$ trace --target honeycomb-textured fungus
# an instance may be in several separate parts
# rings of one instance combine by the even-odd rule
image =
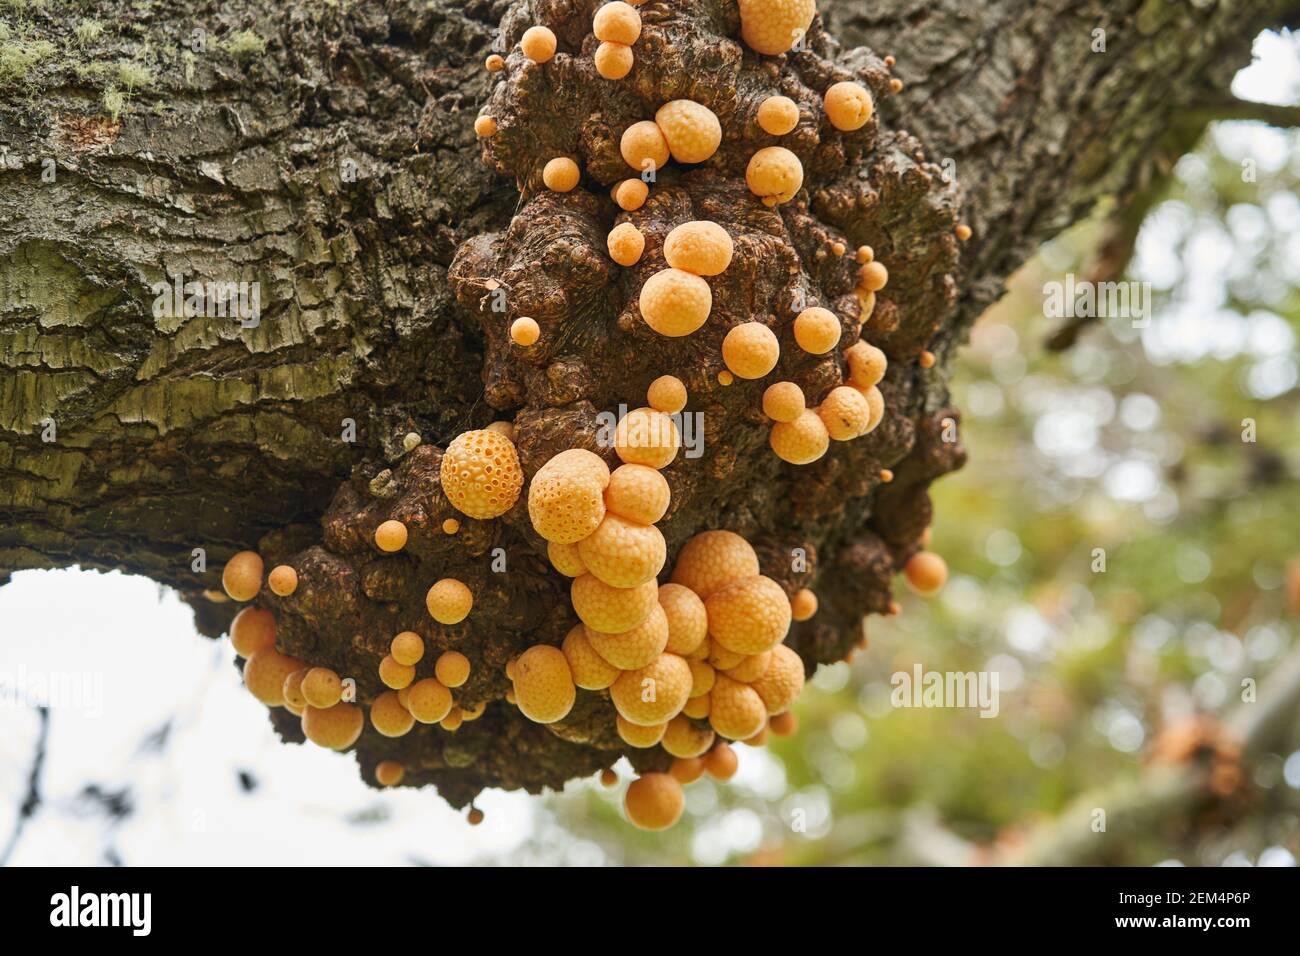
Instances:
[[[637,721],[668,722],[683,777],[732,775],[737,756],[722,738],[760,741],[768,729],[793,730],[785,710],[817,663],[841,660],[860,639],[862,616],[890,610],[892,580],[918,551],[931,518],[928,483],[962,464],[940,362],[952,348],[950,314],[956,296],[958,189],[891,118],[889,65],[869,49],[842,50],[812,14],[812,1],[658,0],[635,7],[640,29],[620,6],[592,26],[602,0],[535,0],[511,4],[499,28],[503,56],[487,58],[492,89],[476,125],[484,162],[520,193],[512,218],[463,242],[448,273],[452,291],[481,337],[482,400],[469,410],[407,409],[388,460],[363,463],[335,495],[316,542],[301,525],[267,536],[230,571],[232,595],[274,615],[274,646],[253,653],[249,683],[267,703],[290,697],[271,717],[285,739],[354,751],[364,779],[386,786],[432,786],[459,808],[488,786],[535,791],[607,769],[622,755],[643,775],[628,793],[628,814],[649,828],[671,824],[682,807],[672,752],[631,746],[620,736],[617,702]],[[609,417],[630,409],[641,424],[665,413],[642,407],[648,402],[671,409],[671,448],[637,448]],[[739,561],[678,560],[691,537],[718,528],[739,535]],[[656,630],[644,659],[589,627],[592,620],[626,630],[651,619]],[[740,351],[736,376],[723,363],[727,332],[749,322],[776,338]],[[426,596],[437,581],[458,582],[473,604],[460,620],[450,616]],[[338,676],[341,696],[324,709],[308,702],[317,681],[309,668]],[[642,709],[640,680],[670,683],[669,706]],[[401,550],[380,550],[374,532],[391,521],[407,531]],[[437,661],[456,663],[453,689],[436,679]],[[863,405],[841,387],[860,391],[876,424],[863,433]]]

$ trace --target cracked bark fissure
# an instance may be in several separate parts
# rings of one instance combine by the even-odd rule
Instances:
[[[888,606],[887,581],[929,520],[928,480],[960,463],[960,448],[940,441],[947,363],[973,321],[1032,250],[1108,197],[1126,198],[1164,166],[1181,111],[1222,96],[1259,30],[1300,16],[1297,2],[894,2],[824,4],[809,53],[787,57],[795,71],[825,81],[825,60],[863,79],[876,94],[881,127],[862,147],[873,197],[865,206],[810,167],[808,199],[782,213],[805,269],[828,296],[838,281],[801,239],[831,230],[874,247],[893,275],[862,334],[890,352],[886,424],[807,470],[778,463],[753,412],[762,383],[716,388],[717,336],[670,348],[618,318],[640,277],[569,274],[566,288],[595,312],[545,368],[514,356],[489,315],[475,315],[472,284],[448,282],[453,260],[510,268],[538,221],[567,222],[579,244],[609,228],[614,210],[594,183],[590,199],[535,196],[540,162],[565,149],[563,108],[543,87],[524,110],[554,108],[558,119],[506,165],[525,189],[483,163],[472,120],[505,81],[481,69],[500,27],[508,48],[530,22],[560,20],[561,52],[580,56],[595,2],[175,3],[74,3],[9,17],[10,42],[48,40],[55,51],[0,88],[0,574],[27,567],[119,567],[175,586],[194,606],[200,631],[220,635],[236,607],[204,599],[232,552],[257,547],[271,563],[291,557],[308,586],[296,601],[262,600],[282,617],[281,649],[356,675],[364,698],[378,688],[373,667],[399,622],[429,632],[419,597],[436,576],[460,576],[476,590],[475,629],[432,629],[432,642],[469,654],[475,670],[463,700],[502,696],[504,661],[535,641],[557,642],[573,621],[562,581],[523,520],[469,521],[454,539],[436,530],[453,512],[436,486],[439,452],[458,432],[505,416],[517,420],[526,475],[559,448],[589,442],[590,415],[623,402],[635,408],[655,374],[681,374],[706,417],[706,456],[668,469],[675,503],[662,525],[671,553],[696,530],[724,525],[752,537],[767,572],[789,587],[814,586],[823,607],[790,638],[808,663],[838,659],[857,638],[859,616]],[[396,754],[459,806],[486,784],[539,789],[612,762],[609,703],[585,692],[557,736],[499,704],[452,736],[431,728],[392,742],[367,729],[358,750],[368,780],[374,761]],[[225,318],[154,318],[152,284],[178,273],[189,279],[260,281],[262,322],[251,330]],[[691,210],[740,207],[744,189],[695,173],[664,184],[647,233]],[[147,63],[153,74],[116,121],[105,114],[102,95],[126,59]],[[367,541],[377,522],[399,516],[413,529],[406,557],[381,559]],[[949,234],[957,196],[937,175],[951,159],[975,237],[957,252]],[[631,88],[668,98],[710,81],[704,70]],[[724,34],[737,22],[730,0],[701,0],[693,14]],[[76,40],[75,23],[92,15],[108,26],[96,41]],[[824,365],[802,369],[809,392],[835,384]],[[809,573],[784,572],[791,547],[808,548]],[[641,8],[648,24],[687,5],[654,1]],[[890,96],[884,55],[894,54],[903,91]],[[766,258],[749,279],[760,292],[773,284]],[[492,574],[488,553],[505,547],[509,574]],[[247,29],[266,42],[262,53],[231,41]],[[206,31],[207,52],[186,55],[195,28]],[[594,94],[581,109],[631,110]],[[923,346],[941,359],[929,373],[914,363]],[[412,430],[427,444],[403,456],[401,438]],[[739,152],[722,150],[717,167],[725,181]],[[291,715],[276,711],[277,727],[301,740]],[[207,549],[208,572],[190,570],[195,547]],[[341,440],[345,418],[356,421],[356,442]],[[879,467],[895,469],[895,483],[878,486]],[[41,440],[50,418],[58,438]]]

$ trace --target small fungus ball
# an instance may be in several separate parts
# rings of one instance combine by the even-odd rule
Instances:
[[[370,709],[371,725],[382,735],[388,737],[401,737],[413,728],[415,721],[413,717],[401,703],[396,692],[390,690],[382,693],[375,698]]]
[[[767,709],[757,691],[748,685],[733,680],[720,673],[710,694],[710,706],[709,721],[713,729],[720,735],[732,740],[744,740],[759,732],[765,725],[768,715]]]
[[[871,417],[866,430],[868,433],[878,426],[883,417],[884,411],[884,401],[883,396],[878,387],[874,386],[862,392],[871,410]]]
[[[654,121],[644,120],[630,125],[624,132],[620,140],[620,151],[626,163],[631,167],[641,173],[660,169],[668,162],[670,154],[669,145],[659,127]]]
[[[859,341],[845,351],[851,383],[859,388],[868,389],[876,385],[882,380],[887,369],[887,358],[882,350],[864,341]]]
[[[464,720],[464,714],[460,707],[453,706],[449,712],[437,723],[445,730],[452,732],[458,730]]]
[[[646,323],[659,334],[670,337],[686,336],[700,328],[708,318],[712,307],[712,291],[707,282],[698,275],[670,267],[655,274],[643,283],[639,296],[639,306]]]
[[[263,560],[260,555],[253,551],[243,551],[234,555],[227,563],[223,571],[222,580],[224,590],[229,597],[236,601],[248,601],[255,597],[261,589],[264,566]]]
[[[475,133],[481,138],[487,138],[492,136],[498,131],[498,124],[496,119],[489,115],[482,115],[475,120],[474,127]]]
[[[438,681],[448,688],[454,688],[462,686],[468,679],[471,671],[471,664],[467,657],[459,652],[450,649],[441,654],[435,662],[435,674]]]
[[[482,429],[468,431],[458,435],[448,446],[441,461],[440,479],[443,490],[451,504],[464,514],[477,519],[495,518],[509,510],[517,500],[522,489],[523,475],[515,447],[511,440],[497,431]]]
[[[676,458],[681,442],[676,424],[669,416],[648,407],[643,407],[631,411],[621,418],[615,430],[615,450],[619,458],[626,463],[643,465],[656,469],[663,469]]]
[[[396,635],[390,643],[390,654],[399,664],[412,666],[416,664],[423,658],[425,650],[424,643],[419,634],[411,631],[403,631]]]
[[[836,129],[843,131],[854,131],[859,129],[871,119],[873,108],[873,103],[870,93],[859,84],[852,82],[840,82],[831,86],[826,92],[824,98],[824,107],[827,118]]]
[[[635,587],[655,578],[666,562],[666,544],[661,532],[652,525],[633,522],[616,514],[607,514],[597,529],[578,543],[579,553],[588,571],[607,584],[622,588]]]
[[[577,186],[581,176],[580,169],[575,161],[567,157],[557,157],[548,161],[543,171],[543,182],[548,189],[557,192],[569,192]]]
[[[650,665],[663,653],[667,645],[669,630],[666,615],[662,607],[655,605],[643,621],[635,627],[619,633],[602,632],[588,627],[585,631],[585,635],[592,649],[607,663],[623,671],[631,671]]]
[[[268,586],[274,594],[283,598],[291,595],[295,592],[298,582],[298,577],[295,569],[287,565],[279,565],[270,572],[267,579]]]
[[[708,692],[705,692],[700,695],[689,699],[682,712],[684,715],[693,719],[706,719],[708,715],[710,702]]]
[[[592,630],[610,634],[620,634],[637,627],[658,607],[658,587],[653,579],[635,588],[614,588],[588,573],[574,579],[570,591],[572,603],[579,618]]]
[[[282,654],[271,647],[254,652],[246,661],[243,671],[244,683],[257,700],[269,707],[283,706],[285,702],[284,691],[286,680],[293,673],[304,668],[303,661]]]
[[[426,606],[430,615],[440,623],[447,625],[457,624],[467,617],[473,605],[473,597],[468,587],[459,580],[447,578],[439,580],[429,590],[426,595]]]
[[[514,426],[512,422],[502,420],[493,422],[486,427],[486,430],[497,433],[513,443],[514,435]],[[443,523],[444,530],[447,530],[448,521],[458,528],[460,524],[454,519],[449,519]],[[447,533],[454,533],[454,531],[447,531]]]
[[[703,600],[707,600],[712,593],[732,583],[759,575],[759,561],[753,548],[743,537],[731,531],[715,530],[696,534],[681,548],[670,580],[691,589]]]
[[[859,271],[859,281],[861,286],[871,292],[878,292],[886,286],[888,281],[888,270],[883,264],[877,261],[871,261],[861,267]]]
[[[375,780],[382,786],[388,787],[399,785],[406,771],[404,765],[398,761],[386,760],[376,765],[375,772]]]
[[[640,209],[648,199],[649,185],[639,178],[631,178],[622,181],[614,188],[613,197],[617,205],[625,211],[634,211]]]
[[[682,784],[688,784],[696,781],[705,773],[704,759],[697,757],[693,758],[675,758],[669,769],[669,773]]]
[[[658,600],[665,613],[668,626],[668,641],[666,650],[670,653],[686,656],[696,651],[707,636],[707,613],[703,601],[689,588],[681,584],[670,583],[660,586]]]
[[[627,221],[614,227],[607,236],[607,246],[610,257],[619,265],[630,266],[639,261],[644,251],[645,237],[637,227]]]
[[[653,525],[663,517],[671,501],[671,492],[667,481],[659,471],[646,465],[634,464],[624,464],[614,470],[611,475],[609,484],[605,491],[606,521],[611,514],[641,525]]]
[[[600,76],[608,80],[621,80],[629,74],[635,62],[635,56],[630,46],[614,42],[602,42],[597,48],[593,57],[595,67]]]
[[[966,224],[962,223],[957,225],[954,231],[957,239],[964,242],[970,239],[973,233],[971,227]]]
[[[762,398],[762,408],[765,415],[776,422],[792,422],[801,416],[807,407],[802,389],[793,382],[785,381],[775,383],[766,389]]]
[[[837,256],[842,256],[846,254],[847,248],[843,242],[838,241],[833,243],[832,248],[833,253]]]
[[[763,199],[766,204],[771,205],[790,201],[803,185],[803,167],[797,156],[788,149],[773,146],[760,149],[751,157],[746,170],[746,182],[752,193]]]
[[[342,681],[338,674],[331,669],[322,667],[313,667],[305,674],[301,687],[303,695],[309,705],[318,708],[328,708],[339,702],[342,694]]]
[[[644,727],[666,722],[681,712],[689,697],[693,681],[690,667],[684,659],[677,655],[664,654],[640,669],[624,671],[610,688],[610,697],[618,712],[629,721]]]
[[[529,648],[515,662],[514,688],[518,707],[525,716],[537,723],[552,723],[565,717],[571,710],[576,698],[576,692],[570,669],[564,654],[559,648],[539,644]]]
[[[791,737],[798,729],[798,720],[793,711],[787,711],[780,714],[774,715],[769,719],[769,730],[778,737]]]
[[[547,553],[553,567],[566,577],[575,578],[586,572],[586,567],[582,560],[576,544],[566,543],[548,542]]]
[[[667,725],[663,723],[647,726],[638,725],[626,720],[621,714],[616,714],[616,729],[620,738],[630,746],[640,749],[645,749],[658,745],[664,734]]]
[[[716,641],[710,641],[710,650],[705,661],[717,671],[727,672],[740,665],[745,658],[745,654],[728,650]]]
[[[506,64],[504,58],[498,54],[492,53],[485,60],[485,67],[488,72],[498,72],[505,68]]]
[[[670,720],[663,737],[663,748],[674,757],[689,759],[700,757],[709,750],[715,740],[715,734],[711,729],[698,727],[684,716],[679,715]]]
[[[819,603],[815,593],[811,589],[803,588],[797,592],[791,600],[791,613],[794,621],[807,621],[816,614]]]
[[[380,550],[389,553],[400,551],[406,544],[408,537],[407,527],[401,521],[390,519],[380,524],[374,534],[375,543]]]
[[[733,748],[725,742],[719,742],[704,756],[705,768],[709,775],[720,781],[729,780],[736,772],[738,768],[738,758]]]
[[[685,384],[677,377],[670,375],[664,375],[657,378],[652,382],[647,391],[647,404],[652,408],[666,414],[674,414],[683,410],[687,404],[688,396]]]
[[[751,685],[762,700],[768,714],[776,714],[786,711],[797,700],[803,689],[805,678],[804,665],[797,653],[787,645],[779,643],[772,651],[771,658],[767,668]]]
[[[718,117],[708,108],[689,99],[677,99],[664,104],[656,113],[655,121],[667,142],[672,156],[678,162],[691,164],[705,162],[715,154],[721,142],[722,132]]]
[[[690,694],[692,700],[708,694],[715,683],[717,671],[714,667],[705,661],[687,659],[692,672],[692,688]]]
[[[415,676],[415,667],[399,663],[391,655],[386,655],[381,661],[378,670],[379,677],[385,685],[395,690],[404,688],[410,685]]]
[[[790,603],[780,585],[768,577],[757,575],[731,584],[711,594],[705,602],[710,636],[715,643],[737,654],[746,655],[758,654],[775,646],[785,637],[791,622]]]
[[[829,434],[820,417],[813,410],[805,410],[799,417],[790,422],[781,422],[774,425],[769,436],[769,443],[775,453],[784,461],[794,464],[808,464],[821,458],[829,448]]]
[[[244,658],[250,657],[259,650],[274,647],[277,634],[277,624],[274,616],[269,610],[253,607],[248,607],[241,610],[232,621],[230,628],[230,641],[237,655]]]
[[[716,276],[726,270],[733,257],[733,242],[730,235],[715,222],[702,220],[682,223],[669,232],[664,242],[663,251],[666,261],[670,267],[702,276]]]
[[[746,379],[758,379],[771,372],[779,360],[780,350],[776,335],[765,325],[755,320],[734,326],[724,338],[722,345],[722,356],[729,370],[738,377]]]
[[[788,52],[804,37],[816,12],[815,0],[739,0],[742,39],[755,52],[767,55],[776,55]]]
[[[597,39],[606,42],[630,45],[636,42],[641,32],[641,16],[634,6],[621,0],[614,0],[597,9],[593,19],[593,32]]]
[[[779,136],[787,134],[795,128],[799,120],[799,110],[797,104],[790,98],[780,95],[767,97],[760,105],[757,112],[757,123],[767,134]]]
[[[406,697],[406,706],[412,716],[422,724],[438,723],[448,715],[453,705],[453,699],[450,690],[436,679],[426,678],[412,684]]]
[[[946,562],[937,554],[927,551],[919,551],[904,566],[904,575],[910,586],[921,595],[932,595],[942,588],[947,579],[948,573]]]
[[[521,39],[520,43],[522,52],[530,59],[537,63],[544,63],[548,61],[554,56],[557,46],[556,36],[549,28],[542,26],[534,26],[526,30]]]
[[[587,690],[602,690],[611,686],[620,674],[619,669],[599,655],[591,644],[584,625],[579,624],[569,630],[562,645],[562,650],[569,665],[573,681],[577,687]]]
[[[667,829],[676,823],[684,809],[684,794],[680,783],[668,773],[648,773],[633,781],[629,786],[624,799],[624,808],[630,822],[641,829],[654,831]]]
[[[607,788],[610,788],[616,785],[618,781],[618,775],[613,769],[607,768],[601,771],[599,778],[601,785]]]
[[[839,386],[832,390],[817,409],[817,413],[825,427],[830,438],[839,441],[848,441],[865,434],[870,425],[871,409],[868,401],[860,391],[850,386]]]
[[[918,360],[921,367],[925,369],[932,368],[936,363],[936,357],[932,351],[925,350],[920,353]]]
[[[467,722],[471,722],[481,717],[486,710],[488,704],[488,700],[483,700],[472,707],[460,707],[463,721]]]
[[[799,346],[806,352],[819,355],[828,352],[838,344],[841,334],[841,325],[839,319],[829,310],[819,307],[812,307],[801,312],[794,321],[794,335]]]
[[[761,653],[748,656],[744,658],[734,667],[726,671],[726,675],[732,679],[744,683],[751,683],[761,677],[768,668],[771,657],[771,651],[766,651]]]
[[[520,317],[512,323],[509,332],[510,339],[513,343],[522,347],[529,347],[536,343],[540,336],[540,328],[537,322],[530,317]]]
[[[734,376],[732,372],[724,369],[718,372],[717,379],[719,385],[726,387],[732,385],[734,381]]]
[[[302,668],[288,675],[285,679],[282,691],[285,707],[295,714],[301,716],[302,710],[308,704],[302,692],[302,682],[309,668]]]
[[[859,264],[865,264],[874,260],[874,252],[871,246],[863,245],[858,247],[855,253],[855,261]]]
[[[309,704],[304,710],[302,716],[302,730],[307,739],[322,747],[337,750],[344,750],[353,745],[362,732],[364,719],[361,709],[350,703],[339,702],[329,707],[321,708]]]
[[[609,469],[597,454],[581,449],[570,449],[551,458],[534,476],[529,486],[528,505],[529,517],[535,531],[550,543],[575,544],[593,532],[605,517],[604,491],[609,481]]]
[[[441,528],[445,534],[452,535],[458,533],[460,526],[460,522],[454,518],[449,518],[442,521]]]

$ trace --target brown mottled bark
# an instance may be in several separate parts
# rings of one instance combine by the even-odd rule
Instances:
[[[201,631],[219,635],[235,609],[205,599],[230,553],[255,546],[272,561],[293,558],[305,585],[293,600],[261,599],[281,616],[281,650],[356,673],[363,700],[378,689],[373,667],[392,633],[407,626],[471,656],[475,670],[462,701],[501,697],[504,661],[535,641],[558,642],[573,621],[565,590],[520,511],[443,536],[437,524],[453,513],[436,483],[440,451],[462,429],[514,419],[527,474],[557,449],[590,442],[594,413],[641,404],[647,382],[667,370],[684,377],[706,418],[706,455],[668,469],[675,504],[662,525],[671,551],[701,528],[728,526],[754,539],[767,572],[789,587],[815,586],[823,608],[791,638],[808,662],[840,658],[856,638],[860,615],[887,607],[889,578],[929,522],[928,481],[960,464],[961,446],[943,440],[946,361],[977,315],[1034,247],[1107,198],[1136,196],[1169,158],[1182,112],[1222,95],[1259,29],[1297,17],[1296,0],[1191,1],[827,3],[807,53],[741,67],[736,91],[717,89],[731,70],[715,34],[735,33],[735,6],[723,0],[647,2],[646,60],[681,66],[601,94],[585,90],[576,60],[589,51],[591,0],[519,2],[155,3],[146,14],[123,0],[5,15],[31,66],[0,85],[0,574],[24,567],[121,567],[175,586],[194,604]],[[766,428],[754,414],[760,383],[716,387],[718,336],[665,345],[634,321],[639,270],[614,270],[598,253],[615,211],[600,188],[617,173],[606,131],[577,123],[599,106],[612,129],[671,96],[722,97],[726,146],[709,168],[665,179],[647,210],[647,269],[666,226],[688,214],[728,219],[759,264],[720,283],[721,322],[782,307],[787,265],[852,319],[851,273],[818,251],[832,235],[871,244],[893,274],[862,334],[890,353],[886,423],[806,470],[780,464],[766,448]],[[458,805],[486,784],[540,788],[612,762],[608,703],[583,693],[581,706],[554,734],[499,704],[452,736],[431,729],[392,742],[367,730],[359,748],[363,767],[394,754]],[[778,81],[809,103],[830,80],[859,76],[878,96],[880,124],[847,138],[800,131],[809,191],[780,213],[748,212],[737,176],[761,136],[744,124],[744,107]],[[256,329],[222,317],[155,318],[151,284],[179,272],[189,279],[259,281],[264,309]],[[510,274],[532,313],[567,323],[564,343],[524,358],[511,352],[476,283]],[[558,26],[562,55],[534,89],[513,90],[481,68],[500,26],[506,49],[538,18]],[[538,133],[482,160],[471,123],[485,102],[540,118]],[[422,592],[439,576],[460,576],[477,592],[472,627],[430,629]],[[536,195],[541,163],[555,151],[589,154],[590,198]],[[403,557],[380,558],[367,536],[387,516],[407,520],[413,537]],[[837,368],[795,361],[781,369],[814,393],[836,383]],[[950,159],[976,236],[959,250],[951,236],[959,190],[941,174]],[[789,550],[802,546],[811,559],[808,573],[790,571]],[[906,87],[890,96],[886,53]],[[930,372],[914,362],[921,347],[941,357]],[[96,38],[74,32],[92,16],[105,26]],[[207,550],[207,573],[192,572],[192,548]],[[508,573],[491,571],[492,548],[505,549]],[[413,430],[426,444],[404,455],[401,438]],[[1107,53],[1092,52],[1093,29],[1106,30]],[[206,31],[203,53],[190,49],[195,28]],[[356,422],[356,441],[342,441],[346,418]],[[695,27],[672,26],[689,6]]]

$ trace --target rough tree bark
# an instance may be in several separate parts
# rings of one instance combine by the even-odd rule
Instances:
[[[520,523],[469,522],[453,542],[436,527],[450,512],[436,485],[439,450],[462,430],[522,415],[536,437],[520,446],[527,473],[574,438],[573,410],[640,405],[646,382],[670,368],[636,358],[626,326],[570,348],[597,373],[573,392],[569,365],[520,368],[488,320],[474,314],[471,274],[453,291],[448,272],[462,247],[497,261],[519,251],[503,235],[534,185],[515,157],[516,184],[483,163],[472,122],[502,81],[481,68],[499,35],[508,49],[529,22],[555,15],[589,27],[594,0],[392,0],[338,4],[103,0],[5,12],[0,99],[0,581],[15,569],[77,565],[142,573],[178,589],[193,606],[201,632],[220,635],[236,608],[208,599],[230,554],[253,546],[273,561],[301,555],[305,578],[354,583],[300,603],[281,626],[288,651],[373,673],[373,660],[436,570],[470,580],[493,632],[455,644],[476,663],[472,696],[500,697],[504,660],[536,640],[559,641],[571,622],[563,586]],[[870,167],[871,200],[844,207],[844,184],[825,183],[801,204],[855,242],[870,242],[895,275],[863,333],[892,339],[888,420],[850,464],[803,473],[778,463],[764,447],[765,429],[743,413],[762,391],[703,392],[717,414],[704,462],[679,462],[669,471],[675,506],[663,525],[671,551],[703,527],[730,526],[757,540],[768,572],[788,587],[814,584],[823,610],[791,638],[808,663],[840,658],[858,637],[861,615],[888,607],[888,579],[929,522],[928,481],[960,464],[961,447],[940,442],[948,362],[974,320],[1036,246],[1112,197],[1122,210],[1189,146],[1179,119],[1205,102],[1220,103],[1259,30],[1300,18],[1298,0],[883,0],[823,3],[810,52],[788,58],[805,78],[836,70],[860,77],[878,94],[879,138],[844,147]],[[576,715],[567,742],[499,708],[455,737],[400,751],[456,805],[487,784],[539,788],[610,763],[618,751]],[[255,329],[221,317],[155,317],[153,285],[172,277],[261,282],[262,317]],[[410,560],[380,562],[363,540],[378,521],[395,514],[413,525]],[[955,172],[974,237],[959,249],[948,234],[959,199],[943,171]],[[505,545],[513,563],[510,587],[489,580],[488,551]],[[700,0],[701,16],[735,32],[731,0]],[[367,730],[360,760],[367,771],[396,747]],[[815,558],[803,577],[775,567],[797,545]],[[648,23],[684,5],[678,0],[653,0],[642,8]],[[715,366],[695,355],[692,395]],[[940,357],[928,372],[912,361],[921,346]],[[583,33],[561,34],[561,50],[578,54]],[[192,548],[206,549],[208,571],[192,571]],[[414,430],[426,443],[407,455],[401,439]],[[891,96],[886,54],[904,88]],[[345,418],[356,422],[355,442],[342,440]],[[898,473],[889,486],[874,477],[881,466]],[[275,719],[292,740],[293,720]]]

